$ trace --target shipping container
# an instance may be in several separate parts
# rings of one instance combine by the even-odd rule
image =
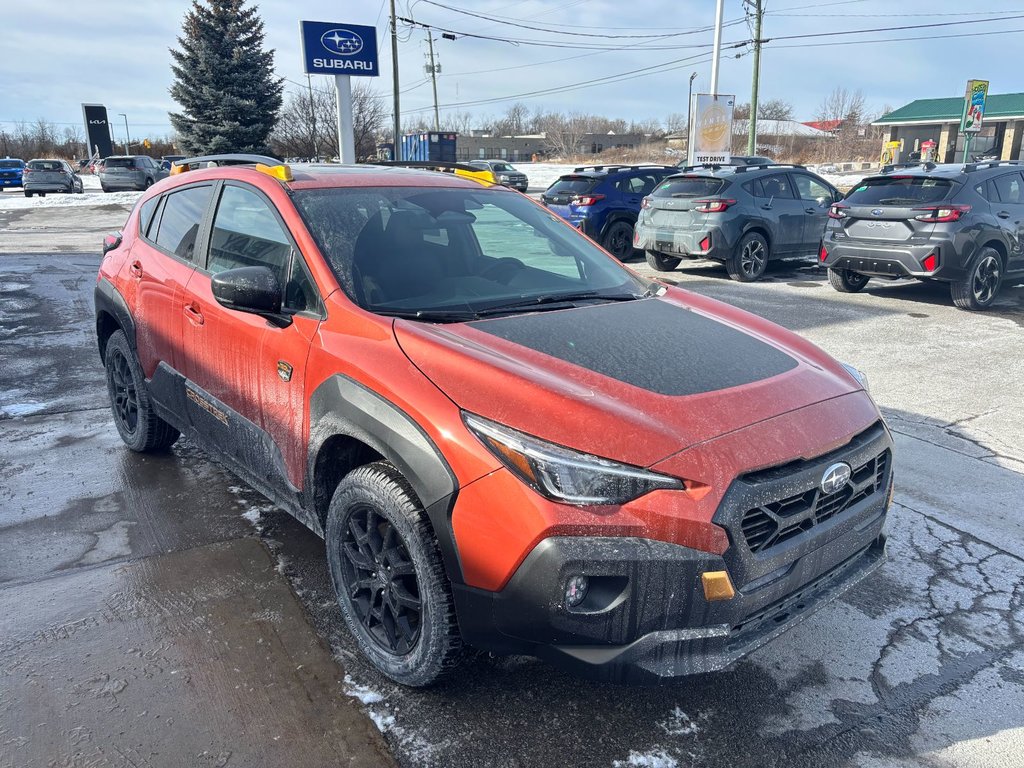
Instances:
[[[422,132],[424,133],[407,134],[402,137],[402,160],[448,162],[456,162],[456,155],[457,134],[440,132]]]

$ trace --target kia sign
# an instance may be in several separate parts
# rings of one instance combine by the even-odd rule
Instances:
[[[305,72],[309,74],[364,76],[379,76],[376,31],[375,27],[329,22],[300,21],[301,35]]]
[[[84,122],[88,139],[88,148],[87,155],[105,158],[113,154],[110,130],[106,108],[102,104],[82,104]]]
[[[730,95],[696,94],[695,99],[693,141],[693,147],[690,153],[691,164],[726,164],[730,161],[732,137],[733,112],[735,97]]]

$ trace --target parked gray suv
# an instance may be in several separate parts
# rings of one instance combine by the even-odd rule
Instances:
[[[84,186],[81,178],[68,162],[61,159],[33,159],[26,164],[23,174],[23,188],[25,197],[32,197],[35,193],[44,198],[47,192],[75,193],[83,193]]]
[[[832,206],[818,257],[827,268],[831,285],[840,292],[860,291],[872,277],[948,281],[954,305],[965,310],[983,310],[992,304],[1005,277],[1024,274],[1024,164],[1014,160],[958,165],[922,164],[886,166],[879,175],[866,178],[843,201]]]
[[[762,164],[757,165],[693,167],[665,179],[642,202],[640,216],[635,229],[634,247],[645,251],[648,264],[658,271],[672,271],[686,257],[716,260],[724,263],[731,278],[742,282],[755,281],[763,275],[770,259],[786,256],[807,256],[817,252],[825,226],[830,206],[842,198],[842,194],[822,178],[797,165]]]
[[[146,189],[159,180],[169,176],[169,170],[165,169],[151,157],[143,155],[134,156],[113,156],[106,159],[99,175],[102,191],[107,192],[126,189],[142,190]]]
[[[468,165],[485,170],[489,170],[494,173],[500,184],[513,188],[521,192],[526,193],[528,186],[528,179],[526,175],[504,160],[474,160],[468,162]]]

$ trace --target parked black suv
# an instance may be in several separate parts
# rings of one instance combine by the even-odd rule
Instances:
[[[843,201],[832,206],[818,257],[827,268],[831,285],[840,292],[857,292],[873,277],[948,281],[954,305],[965,310],[982,310],[991,305],[1005,276],[1024,273],[1024,164],[1014,160],[958,165],[919,164],[886,166],[879,175],[866,178]]]
[[[696,166],[663,180],[643,202],[635,233],[634,246],[645,250],[648,263],[658,271],[672,271],[686,257],[716,260],[724,263],[731,278],[743,282],[755,281],[762,276],[770,259],[778,257],[811,255],[819,245],[831,205],[842,198],[842,194],[822,178],[797,165],[762,164],[734,166]]]

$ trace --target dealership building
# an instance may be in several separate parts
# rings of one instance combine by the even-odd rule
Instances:
[[[919,150],[922,143],[928,139],[937,143],[936,162],[963,162],[964,136],[958,132],[964,105],[964,96],[957,97],[916,100],[887,114],[872,124],[885,129],[887,141],[902,141],[902,155],[905,159],[911,153]],[[987,98],[981,133],[971,139],[970,156],[993,155],[1003,160],[1022,160],[1022,136],[1024,132],[1024,93],[1010,94],[990,94]]]

